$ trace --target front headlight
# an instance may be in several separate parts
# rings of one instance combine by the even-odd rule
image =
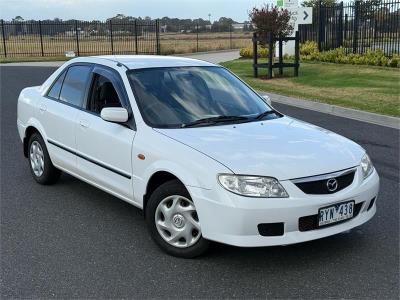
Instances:
[[[220,174],[218,176],[218,180],[223,187],[229,191],[241,195],[251,197],[283,198],[290,197],[286,191],[277,179],[271,177],[249,176],[242,175]]]
[[[365,154],[362,159],[360,164],[362,169],[363,177],[364,179],[368,177],[368,176],[372,174],[374,168],[370,159],[368,155],[366,154]]]

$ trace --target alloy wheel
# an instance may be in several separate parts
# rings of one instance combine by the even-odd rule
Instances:
[[[30,161],[32,169],[35,175],[35,176],[39,177],[43,174],[44,170],[44,157],[43,150],[39,142],[35,141],[34,140],[31,144],[30,151]]]

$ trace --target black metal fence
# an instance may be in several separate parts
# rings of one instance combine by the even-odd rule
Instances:
[[[110,54],[171,54],[242,48],[251,46],[251,38],[253,27],[248,23],[202,25],[194,23],[182,27],[176,26],[168,26],[157,20],[145,22],[141,21],[112,20],[107,22],[93,21],[38,21],[8,22],[0,20],[0,57],[21,57],[44,56],[52,57],[57,56],[64,56],[66,52],[74,52],[76,56]]]
[[[248,23],[218,24],[206,25],[196,24],[196,23],[182,27],[175,27],[164,25],[160,21],[160,26],[161,30],[160,35],[161,53],[164,54],[189,53],[207,51],[231,49],[236,49],[244,47],[251,47],[253,27]]]
[[[0,28],[1,44],[2,51],[0,53],[1,57],[51,56],[64,56],[66,52],[72,51],[77,55],[120,54],[160,54],[159,31],[160,33],[158,20],[145,22],[134,21],[122,22],[115,20],[105,22],[95,21],[90,22],[86,21],[40,21],[8,22],[1,20]]]
[[[321,5],[313,9],[313,24],[305,25],[300,25],[299,29],[301,42],[312,40],[318,43],[319,50],[327,50],[339,47],[343,47],[347,53],[364,53],[368,50],[382,49],[387,56],[391,56],[394,53],[400,53],[400,1],[374,0],[367,1],[357,1],[353,3],[341,3],[331,6],[325,6]]]
[[[158,20],[150,21],[130,21],[113,19],[107,22],[95,21],[38,21],[8,22],[1,20],[0,25],[0,57],[55,56],[64,56],[66,52],[72,51],[77,55],[120,54],[169,54],[240,48],[251,46],[251,33],[253,29],[250,23],[217,25],[189,25],[182,28],[176,28],[162,24]],[[368,50],[382,49],[387,56],[400,52],[400,0],[369,0],[350,3],[341,3],[331,6],[318,5],[313,11],[313,24],[299,26],[300,42],[311,40],[317,42],[320,50],[326,50],[343,47],[347,53],[364,53]]]

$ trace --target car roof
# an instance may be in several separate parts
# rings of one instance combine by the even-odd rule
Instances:
[[[159,67],[174,67],[197,66],[215,66],[215,64],[200,60],[182,57],[170,56],[148,55],[106,55],[102,56],[95,56],[89,57],[93,59],[108,60],[117,62],[122,64],[129,69],[156,68]]]

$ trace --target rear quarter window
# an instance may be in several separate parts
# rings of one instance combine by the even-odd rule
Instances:
[[[66,72],[64,71],[58,78],[51,88],[47,95],[47,96],[55,99],[59,99],[59,97],[63,81],[65,77]]]

